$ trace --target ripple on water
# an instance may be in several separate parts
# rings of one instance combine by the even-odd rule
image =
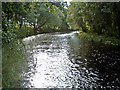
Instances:
[[[71,88],[98,87],[110,87],[114,86],[115,87],[119,87],[120,81],[119,73],[120,69],[120,67],[118,64],[120,61],[120,50],[113,47],[109,50],[108,47],[101,45],[88,42],[80,39],[74,35],[75,32],[74,32],[67,34],[59,34],[61,33],[53,34],[45,34],[34,36],[27,38],[23,39],[23,41],[25,45],[26,56],[28,60],[28,64],[29,70],[26,72],[24,72],[23,76],[27,76],[27,78],[25,78],[26,82],[30,82],[24,85],[25,87],[44,88],[55,88],[53,87],[60,88]]]

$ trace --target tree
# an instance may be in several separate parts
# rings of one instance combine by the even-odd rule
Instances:
[[[67,21],[70,27],[70,28],[74,29],[78,29],[83,31],[86,32],[88,31],[93,32],[100,34],[105,34],[109,36],[114,36],[119,38],[120,34],[120,20],[119,16],[120,10],[120,3],[108,3],[98,2],[100,3],[82,2],[76,3],[72,2],[71,5],[70,5],[67,13],[68,13],[67,17]]]

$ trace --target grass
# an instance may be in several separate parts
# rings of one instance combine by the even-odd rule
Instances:
[[[9,43],[4,43],[3,45],[4,47],[2,49],[2,57],[3,55],[2,62],[2,77],[3,75],[2,80],[2,84],[3,88],[12,88],[21,87],[20,84],[21,79],[22,81],[22,77],[20,77],[21,72],[24,71],[25,65],[25,60],[23,58],[23,53],[22,48],[21,46],[23,45],[15,45],[12,41],[11,43],[7,44]]]
[[[2,47],[3,45],[2,50],[2,84],[3,88],[22,88],[23,86],[21,84],[22,80],[23,82],[23,77],[20,76],[21,73],[26,70],[25,67],[26,69],[26,65],[27,63],[24,57],[25,57],[24,54],[23,47],[24,49],[23,43],[21,41],[23,38],[31,35],[34,35],[34,28],[27,27],[23,27],[21,28],[16,28],[14,31],[17,37],[15,38],[17,39],[12,40],[8,43],[3,42]],[[20,43],[18,44],[17,42],[19,41]]]
[[[29,27],[25,27],[21,28],[17,28],[16,27],[15,32],[17,36],[17,38],[23,38],[27,36],[33,35],[34,33],[34,29]]]
[[[14,30],[16,35],[17,35],[18,40],[19,39],[29,36],[42,33],[47,33],[59,31],[60,30],[56,30],[48,29],[37,30],[35,34],[34,29],[33,27],[23,27],[21,28],[17,28]]]
[[[98,42],[111,45],[116,45],[114,46],[120,45],[120,40],[114,37],[108,37],[104,35],[99,35],[95,33],[89,33],[81,32],[77,34],[80,38],[84,38],[88,40],[88,41],[97,42]]]

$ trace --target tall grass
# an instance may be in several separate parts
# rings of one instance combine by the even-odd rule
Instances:
[[[24,27],[20,28],[16,28],[15,30],[15,34],[17,35],[17,38],[23,38],[27,36],[33,35],[34,33],[34,28],[28,27]]]
[[[117,46],[115,45],[120,45],[120,40],[115,37],[108,37],[105,35],[99,35],[95,33],[87,33],[81,32],[77,34],[80,38],[85,38],[87,40],[94,42],[98,42],[106,44],[114,45]]]

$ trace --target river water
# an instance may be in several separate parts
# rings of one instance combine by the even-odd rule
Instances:
[[[27,70],[22,73],[20,77],[24,77],[24,81],[22,85],[27,88],[82,88],[80,89],[86,88],[90,88],[94,87],[99,88],[119,88],[120,86],[120,48],[107,45],[104,45],[100,43],[90,42],[85,39],[81,39],[75,34],[76,30],[75,32],[65,33],[57,33],[41,34],[34,36],[28,37],[23,39],[23,42],[25,46],[24,52],[26,60],[27,60]]]

